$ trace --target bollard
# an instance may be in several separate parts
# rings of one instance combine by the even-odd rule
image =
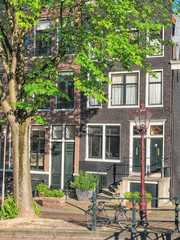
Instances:
[[[136,202],[136,197],[133,196],[132,201],[133,206],[132,209],[132,227],[131,231],[134,232],[136,232],[136,206],[135,208]]]
[[[175,228],[174,232],[177,233],[179,233],[179,215],[178,217],[179,213],[179,197],[175,197]]]
[[[91,231],[96,231],[96,192],[94,192],[93,195],[93,209],[92,207],[93,213],[92,226]]]

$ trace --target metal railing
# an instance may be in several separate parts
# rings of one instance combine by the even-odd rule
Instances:
[[[97,224],[96,211],[100,209],[97,206],[97,202],[98,200],[102,201],[103,200],[107,200],[109,201],[110,199],[115,200],[113,199],[120,200],[127,200],[131,199],[133,207],[128,209],[128,210],[128,211],[132,211],[132,219],[128,221],[130,222],[131,222],[131,230],[132,232],[136,232],[136,222],[137,222],[136,218],[136,214],[137,210],[140,211],[142,210],[147,211],[173,211],[175,214],[174,220],[156,220],[148,219],[148,223],[149,222],[174,223],[174,231],[175,233],[179,233],[179,210],[180,212],[179,205],[179,197],[171,198],[150,198],[153,199],[158,199],[156,200],[162,199],[174,200],[175,202],[175,208],[173,209],[137,209],[136,206],[136,201],[142,198],[135,198],[137,197],[129,198],[98,198],[95,192],[94,194],[93,194],[92,203],[93,203],[92,207],[93,215],[92,222],[92,226],[91,231],[96,231],[96,222]],[[118,209],[114,208],[109,208],[107,209],[103,209],[106,211],[114,210],[115,211]],[[112,221],[114,220],[108,219],[108,221]],[[145,198],[143,199],[147,199],[149,198]],[[123,209],[126,211],[127,209]],[[129,220],[125,220],[127,221]]]

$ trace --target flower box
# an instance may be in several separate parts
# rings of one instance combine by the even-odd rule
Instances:
[[[55,208],[53,209],[61,208],[65,207],[65,196],[60,198],[56,197],[43,197],[42,200],[42,206],[45,208]]]
[[[134,207],[133,206],[132,202],[126,202],[126,207],[130,208]],[[151,209],[151,202],[147,202],[147,204],[146,209]],[[139,209],[139,203],[136,203],[135,207],[137,208],[135,209]],[[147,216],[151,211],[150,211],[148,210],[147,212]],[[129,212],[128,210],[127,212]]]

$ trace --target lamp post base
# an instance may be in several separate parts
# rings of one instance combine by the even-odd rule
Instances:
[[[140,219],[140,225],[144,227],[147,227],[149,224],[147,220],[147,215],[146,211],[140,211],[140,217],[141,221]]]

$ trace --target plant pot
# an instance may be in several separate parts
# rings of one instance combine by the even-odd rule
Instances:
[[[43,207],[48,208],[52,208],[56,209],[65,207],[65,196],[64,196],[60,198],[56,197],[43,197],[42,202]]]
[[[132,202],[126,202],[126,207],[130,208],[134,207],[133,206]],[[151,202],[147,202],[147,204],[146,209],[151,209]],[[135,209],[139,209],[139,203],[136,203],[135,207],[137,208]],[[150,211],[148,210],[147,212],[147,216],[151,211]]]
[[[93,197],[94,189],[87,191],[82,190],[78,189],[76,189],[76,194],[79,201],[89,201],[91,200],[88,198],[92,198]]]
[[[38,196],[40,197],[44,197],[44,192],[40,191],[38,191]]]

